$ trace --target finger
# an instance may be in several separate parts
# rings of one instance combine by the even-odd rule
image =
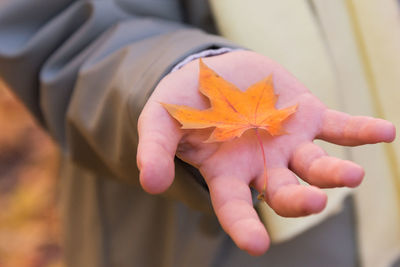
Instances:
[[[330,142],[341,145],[353,146],[365,144],[371,144],[381,142],[392,142],[395,137],[395,128],[393,124],[385,120],[362,116],[351,116],[345,113],[332,110],[325,110],[324,116],[321,130],[317,137],[318,138]]]
[[[361,182],[364,175],[364,170],[358,165],[350,161],[338,159],[338,158],[328,156],[326,152],[321,147],[311,142],[299,146],[295,151],[290,161],[290,167],[297,175],[310,184],[320,187],[326,188],[347,186],[348,187],[357,187]]]
[[[317,187],[305,185],[300,185],[296,177],[290,170],[285,167],[277,168],[269,169],[267,174],[268,178],[265,200],[274,211],[278,214],[285,217],[294,217],[305,216],[311,214],[318,213],[323,210],[326,205],[327,197],[325,193]],[[261,192],[263,187],[263,178],[259,177],[255,183],[256,189]]]
[[[147,105],[139,117],[138,125],[139,141],[137,155],[137,163],[140,170],[140,182],[145,191],[154,194],[160,193],[166,190],[172,184],[174,177],[174,158],[178,143],[182,135],[177,124],[158,103]]]
[[[208,181],[213,207],[221,225],[224,230],[233,240],[238,247],[252,255],[261,255],[269,248],[269,238],[266,230],[264,226],[261,222],[253,206],[250,188],[246,182],[230,176],[218,176]]]

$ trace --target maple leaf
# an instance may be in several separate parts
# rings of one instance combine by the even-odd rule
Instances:
[[[199,110],[187,106],[161,103],[168,112],[172,116],[182,124],[182,129],[199,129],[212,127],[216,127],[210,136],[205,142],[219,142],[231,140],[235,137],[240,137],[247,129],[264,129],[272,136],[286,134],[281,123],[297,110],[297,104],[283,109],[276,109],[275,105],[278,98],[275,94],[271,75],[249,87],[246,91],[242,91],[232,84],[225,80],[211,69],[200,59],[199,64],[200,68],[199,77],[199,91],[210,100],[211,108],[204,110]]]
[[[266,159],[263,144],[257,129],[264,129],[272,136],[286,134],[282,125],[283,121],[296,111],[298,105],[294,105],[283,109],[274,108],[278,98],[274,92],[274,88],[271,75],[249,87],[246,91],[242,91],[232,84],[225,80],[204,64],[200,58],[199,63],[199,91],[209,99],[211,107],[205,110],[199,110],[187,106],[161,103],[171,116],[178,120],[182,125],[182,129],[199,129],[212,127],[216,127],[210,136],[205,142],[218,142],[227,141],[240,136],[248,129],[255,129],[256,135],[262,152],[264,168],[264,183],[262,191],[257,198],[264,201],[267,182],[267,176]]]

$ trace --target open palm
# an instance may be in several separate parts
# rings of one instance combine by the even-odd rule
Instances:
[[[276,107],[281,109],[298,103],[298,110],[284,124],[286,135],[272,137],[265,131],[259,130],[266,156],[267,174],[268,178],[265,200],[279,215],[292,217],[321,212],[326,205],[326,194],[318,188],[343,186],[354,187],[360,183],[364,174],[363,169],[354,163],[329,156],[312,141],[317,138],[341,145],[358,145],[381,142],[391,142],[395,135],[394,125],[386,121],[367,117],[355,117],[328,109],[287,71],[267,58],[252,52],[239,51],[204,59],[205,63],[227,80],[243,90],[272,73],[276,94],[280,95]],[[179,124],[166,111],[159,102],[182,104],[200,109],[209,108],[209,101],[198,92],[198,62],[194,61],[177,71],[166,76],[159,84],[143,110],[139,120],[139,143],[137,159],[141,173],[140,178],[143,188],[150,193],[160,193],[166,190],[174,179],[174,159],[175,155],[199,169],[208,185],[214,210],[223,228],[240,248],[254,255],[260,255],[268,249],[269,238],[253,207],[250,185],[262,192],[264,184],[264,169],[262,152],[254,129],[246,131],[240,138],[220,143],[204,143],[213,129],[197,130],[181,130]],[[311,185],[300,185],[295,174]]]

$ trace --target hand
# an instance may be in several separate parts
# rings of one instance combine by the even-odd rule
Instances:
[[[361,183],[364,173],[363,169],[355,163],[328,156],[321,148],[312,142],[316,138],[337,144],[351,146],[381,142],[391,142],[395,136],[394,126],[388,121],[366,117],[354,117],[343,113],[328,109],[287,71],[267,58],[252,52],[238,51],[204,59],[204,62],[224,78],[243,90],[272,73],[276,92],[279,96],[277,107],[282,108],[297,104],[299,110],[284,123],[284,128],[290,134],[274,137],[260,130],[266,156],[268,180],[265,200],[277,214],[290,217],[303,216],[322,211],[326,204],[326,194],[319,188],[342,187],[355,187]],[[269,239],[266,230],[253,207],[249,185],[261,192],[263,185],[263,161],[260,147],[254,131],[250,130],[244,133],[242,137],[224,143],[204,143],[213,129],[197,130],[181,130],[179,125],[159,103],[182,104],[200,109],[209,108],[209,101],[198,92],[198,61],[194,61],[177,71],[166,76],[159,84],[145,106],[139,119],[139,144],[137,158],[140,171],[140,183],[148,193],[161,193],[169,187],[174,178],[174,159],[175,155],[199,169],[208,185],[214,210],[223,228],[240,248],[253,255],[260,255],[269,248]],[[300,185],[294,173],[310,184]]]

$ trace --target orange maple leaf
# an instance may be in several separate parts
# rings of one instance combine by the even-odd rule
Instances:
[[[205,142],[219,142],[231,140],[236,137],[240,137],[246,130],[254,128],[260,145],[263,158],[264,168],[264,184],[262,193],[257,198],[264,200],[267,182],[267,174],[265,154],[261,138],[257,129],[264,129],[272,136],[286,134],[282,126],[283,121],[296,111],[298,105],[294,105],[280,110],[274,107],[278,98],[275,94],[271,75],[249,87],[246,91],[242,91],[232,84],[225,80],[203,63],[200,58],[199,64],[200,68],[199,77],[199,91],[210,100],[211,108],[204,110],[199,110],[187,106],[161,103],[171,116],[178,120],[182,125],[182,129],[199,129],[212,127],[216,127],[210,136]]]
[[[272,75],[260,81],[249,87],[246,91],[242,91],[232,84],[225,80],[207,66],[200,59],[200,64],[199,81],[200,85],[199,90],[203,94],[210,100],[211,108],[204,110],[199,110],[187,106],[161,103],[172,116],[182,124],[182,129],[197,129],[215,127],[215,129],[210,136],[205,142],[218,142],[230,140],[236,137],[240,137],[246,130],[254,128],[266,130],[271,136],[281,135],[286,133],[283,129],[282,122],[297,110],[297,105],[278,110],[275,106],[278,97],[275,95],[272,80]]]

